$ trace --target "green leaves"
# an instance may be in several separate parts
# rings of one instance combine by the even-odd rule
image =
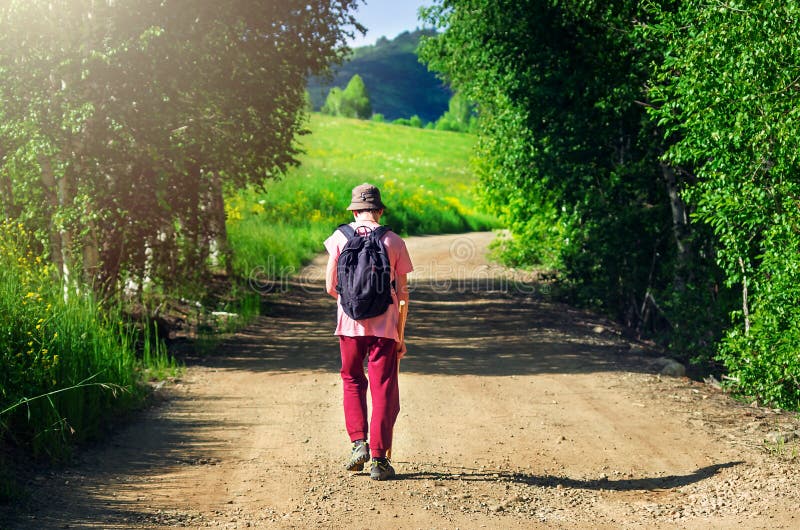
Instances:
[[[708,360],[716,350],[737,382],[737,390],[783,406],[798,408],[800,365],[798,268],[800,259],[800,132],[800,5],[749,0],[733,3],[703,1],[673,2],[523,1],[443,0],[424,12],[427,20],[445,32],[424,42],[421,55],[466,98],[476,102],[481,120],[477,162],[485,199],[502,215],[515,236],[506,253],[514,262],[536,261],[559,267],[562,277],[574,288],[575,299],[611,311],[641,333],[659,338],[685,357]]]
[[[4,122],[0,131],[0,179],[9,189],[3,204],[5,216],[31,212],[29,222],[41,232],[59,271],[92,284],[109,294],[127,284],[154,282],[169,288],[199,279],[210,268],[225,261],[223,192],[277,176],[296,163],[294,138],[302,129],[305,79],[342,58],[346,33],[360,28],[351,14],[356,0],[319,1],[310,3],[245,1],[225,4],[203,0],[187,5],[155,0],[106,2],[33,0],[0,6],[0,98]]]
[[[330,91],[325,103],[322,107],[321,112],[328,115],[352,118],[367,119],[372,116],[372,108],[366,87],[361,77],[357,74],[350,79],[344,91],[337,87],[333,87]]]
[[[797,32],[798,8],[792,4],[745,2],[735,7],[719,3],[691,2],[683,4],[675,17],[664,17],[659,30],[672,39],[670,56],[653,73],[659,84],[652,91],[664,105],[650,111],[674,142],[667,153],[667,160],[692,172],[698,179],[685,194],[696,208],[695,219],[713,228],[716,261],[724,272],[726,284],[742,292],[741,302],[719,354],[735,379],[738,390],[767,402],[797,408],[800,391],[795,382],[798,373],[796,330],[800,318],[795,309],[800,301],[800,293],[796,289],[799,235],[796,229],[800,215],[797,203],[786,198],[796,196],[798,179],[796,117],[800,96],[795,88],[800,72],[800,36]]]
[[[430,21],[445,30],[439,38],[425,40],[420,53],[433,69],[439,70],[464,98],[476,102],[480,119],[479,168],[485,199],[505,218],[515,236],[507,251],[517,260],[535,258],[550,264],[561,264],[564,278],[613,313],[624,315],[632,305],[638,308],[647,288],[653,252],[665,250],[662,234],[670,228],[670,217],[655,150],[649,143],[652,131],[639,100],[645,100],[644,87],[651,53],[636,45],[633,20],[640,16],[637,3],[559,2],[532,0],[524,2],[500,1],[443,2],[426,13]]]

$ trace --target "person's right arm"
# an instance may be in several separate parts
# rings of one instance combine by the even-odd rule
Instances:
[[[397,274],[395,280],[396,291],[398,300],[402,300],[408,303],[409,299],[408,283],[407,278],[407,274]]]

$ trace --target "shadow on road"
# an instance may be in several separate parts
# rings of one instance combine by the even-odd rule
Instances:
[[[150,524],[159,524],[165,527],[191,526],[190,514],[181,513],[179,506],[173,514],[154,513],[149,507],[153,499],[167,497],[180,487],[167,477],[206,470],[218,464],[230,449],[228,440],[219,436],[219,419],[205,416],[192,399],[178,393],[171,393],[166,404],[143,411],[131,422],[110,433],[109,440],[94,447],[85,447],[74,461],[64,468],[49,466],[37,470],[31,468],[25,469],[27,494],[12,505],[0,506],[0,529],[113,528],[125,529]],[[250,429],[254,426],[227,417],[224,426],[227,430]],[[221,394],[212,398],[216,403],[227,403],[232,409],[238,405],[237,400]]]
[[[703,467],[687,475],[678,475],[632,479],[611,480],[605,479],[584,480],[548,475],[536,475],[456,467],[447,472],[433,472],[429,471],[398,474],[397,480],[475,481],[498,482],[508,482],[519,483],[539,487],[560,487],[572,489],[595,490],[628,491],[652,491],[684,487],[711,478],[723,469],[732,467],[745,463],[740,461],[736,461]],[[430,467],[437,467],[434,463]]]
[[[406,373],[446,375],[480,375],[493,376],[646,370],[647,364],[633,354],[608,321],[551,301],[542,286],[487,282],[470,283],[414,283],[406,334],[409,352],[400,369]],[[42,509],[21,510],[11,528],[59,528],[66,521],[77,527],[126,528],[139,525],[196,526],[198,522],[187,518],[191,515],[154,513],[148,506],[148,500],[178,487],[165,478],[190,474],[200,466],[212,466],[231,449],[220,433],[221,419],[206,417],[191,400],[179,394],[170,397],[167,412],[145,413],[113,437],[114,443],[84,453],[83,461],[67,470],[32,475],[30,506]],[[245,329],[224,341],[212,355],[186,357],[187,364],[246,371],[284,373],[310,371],[339,373],[338,341],[334,335],[336,303],[324,294],[322,282],[308,282],[283,285],[279,290],[264,294],[262,316]],[[467,469],[405,474],[402,479],[472,480],[508,480],[531,485],[592,489],[647,490],[690,484],[709,477],[730,463],[701,469],[689,475],[614,481],[583,481],[560,477],[487,472]],[[224,429],[252,430],[254,426],[225,417]],[[240,404],[227,395],[210,396],[217,403],[231,400],[228,409],[235,411]],[[118,489],[126,491],[125,497],[115,495]],[[39,518],[28,519],[27,511]]]
[[[614,325],[601,318],[551,301],[540,286],[490,282],[466,286],[420,283],[414,285],[406,333],[409,353],[402,363],[401,370],[408,373],[448,375],[490,375],[497,376],[545,373],[588,373],[614,371],[647,371],[647,363],[630,353],[630,346],[614,329]],[[323,283],[306,281],[301,284],[283,285],[280,290],[265,294],[261,317],[249,327],[224,342],[213,355],[188,361],[197,364],[245,370],[289,372],[309,370],[339,372],[338,342],[334,334],[336,307],[334,301],[325,295]]]

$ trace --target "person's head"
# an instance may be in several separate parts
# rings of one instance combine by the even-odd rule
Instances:
[[[381,200],[380,190],[376,186],[366,183],[353,187],[351,198],[351,203],[347,209],[354,212],[355,219],[372,219],[377,221],[384,212],[385,207]]]

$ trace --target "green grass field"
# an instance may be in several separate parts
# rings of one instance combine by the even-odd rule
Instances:
[[[467,134],[428,130],[313,114],[308,125],[312,134],[301,137],[299,144],[305,152],[301,157],[301,166],[293,169],[281,180],[268,182],[263,190],[245,190],[227,201],[228,232],[234,255],[234,270],[245,278],[255,271],[274,277],[289,275],[323,249],[322,242],[340,224],[352,220],[352,215],[345,210],[350,200],[350,190],[356,185],[369,182],[380,187],[387,208],[382,222],[401,235],[449,233],[488,229],[498,226],[495,219],[479,211],[475,192],[476,180],[470,168],[470,158],[475,137]]]

